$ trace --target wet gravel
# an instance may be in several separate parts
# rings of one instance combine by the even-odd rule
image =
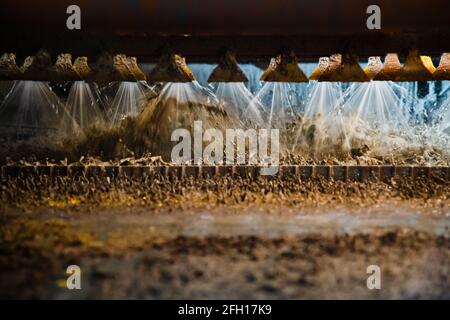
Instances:
[[[19,179],[2,182],[2,205],[0,209],[0,298],[33,298],[66,299],[106,298],[155,299],[199,298],[294,299],[301,298],[450,299],[450,210],[448,185],[427,181],[403,181],[356,183],[342,183],[330,181],[300,181],[223,179],[196,181],[106,181],[85,178],[76,180],[40,178],[36,179]],[[65,269],[72,264],[80,265],[82,272],[82,290],[67,290]],[[378,265],[381,270],[381,290],[369,290],[366,285],[368,265]]]

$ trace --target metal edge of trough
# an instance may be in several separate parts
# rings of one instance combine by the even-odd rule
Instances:
[[[24,165],[6,165],[1,167],[1,179],[5,180],[12,177],[25,176],[52,176],[56,177],[73,176],[81,176],[90,177],[94,176],[115,178],[116,177],[138,178],[149,177],[163,177],[171,179],[191,178],[195,179],[230,176],[234,178],[255,178],[261,175],[261,166],[240,165],[236,166],[229,165],[205,166],[188,165],[178,166],[159,166],[155,165],[141,166],[125,166],[113,165],[109,166],[87,165],[73,165],[65,166],[55,165],[51,166],[45,165],[28,166]],[[383,165],[369,166],[347,165],[281,165],[276,175],[285,179],[297,177],[303,180],[314,178],[331,179],[343,181],[365,181],[371,179],[376,179],[387,181],[395,177],[403,177],[437,179],[443,181],[450,181],[450,166],[403,166]]]

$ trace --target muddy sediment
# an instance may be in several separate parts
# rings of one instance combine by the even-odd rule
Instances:
[[[450,195],[448,182],[405,178],[386,181],[347,182],[319,179],[310,180],[267,178],[248,179],[224,177],[212,179],[127,178],[38,176],[12,178],[2,181],[0,219],[0,298],[66,298],[71,299],[104,298],[192,299],[241,298],[246,299],[351,298],[450,299]],[[73,263],[82,268],[82,291],[66,290],[66,268]],[[378,265],[382,273],[382,290],[369,290],[366,285],[368,265]]]
[[[342,204],[357,205],[372,205],[389,201],[406,201],[417,206],[433,208],[437,211],[450,205],[450,189],[449,182],[444,180],[397,178],[389,181],[369,180],[365,182],[347,181],[336,181],[322,178],[305,180],[298,177],[285,179],[277,177],[249,179],[229,176],[206,179],[197,179],[192,177],[181,179],[167,177],[144,177],[140,179],[118,178],[112,179],[100,176],[56,177],[45,176],[29,177],[20,176],[2,181],[1,199],[5,207],[33,208],[53,206],[63,208],[90,206],[115,207],[134,205],[142,205],[154,208],[163,207],[209,207],[217,205],[258,205],[281,204],[285,206],[317,206]]]
[[[173,231],[174,224],[156,225],[150,213],[104,212],[109,222],[98,226],[98,220],[76,214],[56,216],[47,212],[28,217],[13,217],[1,226],[0,257],[0,297],[5,298],[131,298],[166,299],[231,298],[251,299],[334,298],[435,298],[448,299],[450,292],[450,239],[448,234],[437,234],[410,229],[378,230],[350,234],[316,233],[271,237],[240,234],[228,235],[184,235]],[[82,267],[82,291],[67,291],[65,269],[73,263]],[[368,265],[378,265],[382,271],[382,290],[368,290],[366,285]]]

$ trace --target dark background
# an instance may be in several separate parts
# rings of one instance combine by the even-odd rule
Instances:
[[[122,51],[148,61],[156,60],[162,48],[171,47],[193,60],[204,61],[213,60],[225,46],[234,49],[242,60],[266,59],[285,47],[293,48],[299,57],[312,58],[341,51],[354,51],[362,57],[394,51],[404,55],[410,47],[418,47],[422,52],[435,55],[450,50],[450,0],[308,0],[189,0],[39,0],[16,0],[0,2],[0,51],[16,51],[19,55],[29,55],[43,47],[55,52],[68,50],[76,55],[96,55],[105,50]],[[70,31],[66,30],[66,8],[72,4],[80,5],[82,12],[82,31]],[[372,4],[380,5],[382,15],[382,31],[375,31],[366,29],[366,8]]]

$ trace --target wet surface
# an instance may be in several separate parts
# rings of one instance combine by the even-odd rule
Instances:
[[[409,212],[397,213],[385,213],[373,214],[369,216],[353,215],[346,212],[330,212],[321,214],[301,214],[285,217],[256,214],[242,214],[224,217],[217,217],[208,213],[203,213],[189,221],[185,223],[180,234],[184,236],[212,236],[216,235],[227,236],[237,236],[242,235],[272,238],[288,236],[317,234],[328,235],[338,235],[364,233],[369,233],[378,230],[390,231],[400,228],[406,228],[441,235],[448,233],[450,228],[450,217],[432,218],[425,218],[418,214]]]
[[[86,211],[80,210],[59,210],[44,208],[25,213],[12,210],[3,215],[0,267],[0,296],[8,298],[65,298],[73,299],[96,298],[147,298],[151,299],[178,298],[407,298],[450,298],[450,209],[445,207],[439,215],[429,215],[406,205],[385,204],[366,208],[340,207],[336,209],[257,206],[238,207],[221,206],[210,209],[175,209],[157,211],[144,207],[134,207]],[[82,268],[82,291],[67,290],[65,269],[72,263]],[[382,290],[368,290],[366,268],[373,264],[379,265],[382,271]]]
[[[0,298],[100,298],[195,299],[199,298],[292,299],[310,298],[407,299],[450,298],[450,203],[448,183],[428,180],[392,180],[388,182],[370,181],[363,183],[326,180],[239,179],[235,178],[169,180],[141,179],[118,179],[107,181],[100,177],[55,178],[41,177],[8,179],[1,188],[0,227]],[[82,291],[68,290],[66,268],[74,263],[82,269]],[[369,290],[366,284],[369,265],[378,265],[381,271],[382,290]]]
[[[450,208],[443,208],[439,215],[430,216],[422,210],[392,203],[364,208],[342,207],[335,209],[323,208],[298,209],[290,207],[275,207],[270,205],[265,208],[259,208],[254,206],[242,207],[225,206],[208,209],[174,209],[156,212],[144,207],[105,209],[97,211],[93,214],[87,214],[81,210],[69,211],[64,210],[38,209],[31,214],[33,218],[46,219],[60,218],[76,226],[82,227],[96,234],[101,235],[115,229],[123,229],[156,228],[160,234],[170,238],[179,236],[190,237],[210,237],[215,236],[224,237],[251,236],[269,238],[276,238],[294,236],[303,236],[315,234],[328,235],[343,235],[366,234],[377,231],[388,232],[403,228],[432,234],[436,236],[448,236],[450,231]],[[11,211],[11,216],[16,216],[17,212]]]

